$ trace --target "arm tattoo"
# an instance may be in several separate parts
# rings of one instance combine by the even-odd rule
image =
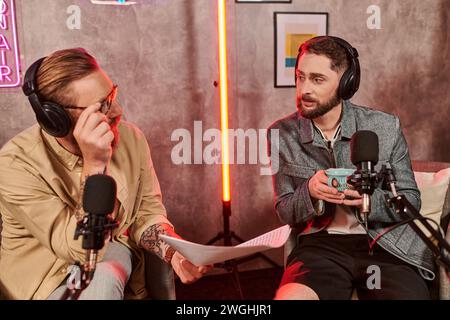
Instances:
[[[154,253],[169,264],[175,251],[175,250],[166,243],[158,237],[161,234],[173,235],[173,231],[171,227],[165,224],[157,224],[151,226],[146,230],[144,232],[140,240],[140,245],[146,250]]]

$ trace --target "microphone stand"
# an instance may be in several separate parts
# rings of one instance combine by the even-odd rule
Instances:
[[[89,285],[93,278],[97,261],[97,253],[99,249],[103,248],[106,234],[109,229],[110,232],[119,226],[119,222],[108,216],[105,219],[103,224],[96,226],[91,225],[89,215],[86,215],[82,220],[77,223],[77,227],[74,236],[74,240],[78,239],[80,235],[83,236],[83,249],[86,249],[86,262],[83,266],[79,261],[76,261],[75,266],[80,272],[80,278],[79,276],[80,283],[78,287],[77,278],[75,275],[75,283],[71,289],[68,285],[60,300],[77,300],[81,294]],[[101,243],[96,241],[96,235],[102,234]]]
[[[387,168],[384,164],[379,174],[379,175],[384,183],[388,185],[394,197],[385,196],[388,206],[392,208],[405,219],[413,218],[420,222],[431,234],[437,242],[437,244],[430,238],[429,238],[419,226],[415,224],[413,220],[408,223],[430,249],[435,257],[437,264],[443,266],[449,273],[450,269],[450,260],[448,256],[450,252],[450,246],[440,232],[435,229],[431,225],[409,201],[405,196],[397,193],[395,186],[396,180],[391,168]]]
[[[363,162],[359,165],[357,170],[348,178],[348,182],[361,194],[363,195],[363,204],[362,209],[358,217],[365,226],[366,230],[368,230],[368,216],[371,209],[370,198],[376,188],[377,174],[372,167],[372,163],[368,161],[369,162]]]
[[[72,288],[67,285],[66,289],[64,293],[59,300],[77,300],[83,291],[87,288],[89,284],[92,279],[95,269],[90,272],[88,270],[87,265],[81,266],[80,262],[76,260],[75,266],[78,270],[74,272],[80,272],[80,282],[79,287],[76,282],[74,283]],[[87,252],[87,259],[89,259],[88,254]],[[75,277],[75,282],[78,279]]]

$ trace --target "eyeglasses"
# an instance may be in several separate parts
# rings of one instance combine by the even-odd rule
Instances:
[[[104,100],[99,103],[101,103],[100,112],[106,115],[109,111],[112,105],[112,104],[115,100],[117,95],[118,87],[117,85],[114,85],[111,91],[108,95]],[[68,106],[64,106],[65,109],[86,109],[86,107]]]

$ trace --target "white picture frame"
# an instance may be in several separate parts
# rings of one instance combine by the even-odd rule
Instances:
[[[274,75],[274,85],[276,88],[287,87],[295,87],[295,74],[294,70],[299,46],[305,41],[313,37],[327,35],[328,33],[328,13],[324,12],[274,12],[274,66],[275,70]]]

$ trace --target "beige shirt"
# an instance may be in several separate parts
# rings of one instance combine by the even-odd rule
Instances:
[[[7,299],[46,299],[65,279],[69,265],[86,260],[85,253],[81,246],[82,236],[75,242],[74,237],[77,221],[75,214],[80,197],[80,182],[83,163],[81,158],[69,152],[59,145],[55,138],[42,131],[39,126],[35,125],[16,136],[0,150],[0,211],[3,221],[3,226],[0,257],[0,291]],[[121,224],[113,231],[112,241],[124,244],[133,251],[133,272],[128,283],[127,292],[130,297],[139,298],[146,297],[143,249],[138,246],[142,233],[152,225],[162,223],[170,224],[163,205],[159,184],[154,170],[148,145],[143,133],[133,125],[122,122],[119,126],[120,141],[112,157],[109,172],[117,184],[117,199],[120,205],[117,217]],[[106,245],[99,254],[100,261]]]

